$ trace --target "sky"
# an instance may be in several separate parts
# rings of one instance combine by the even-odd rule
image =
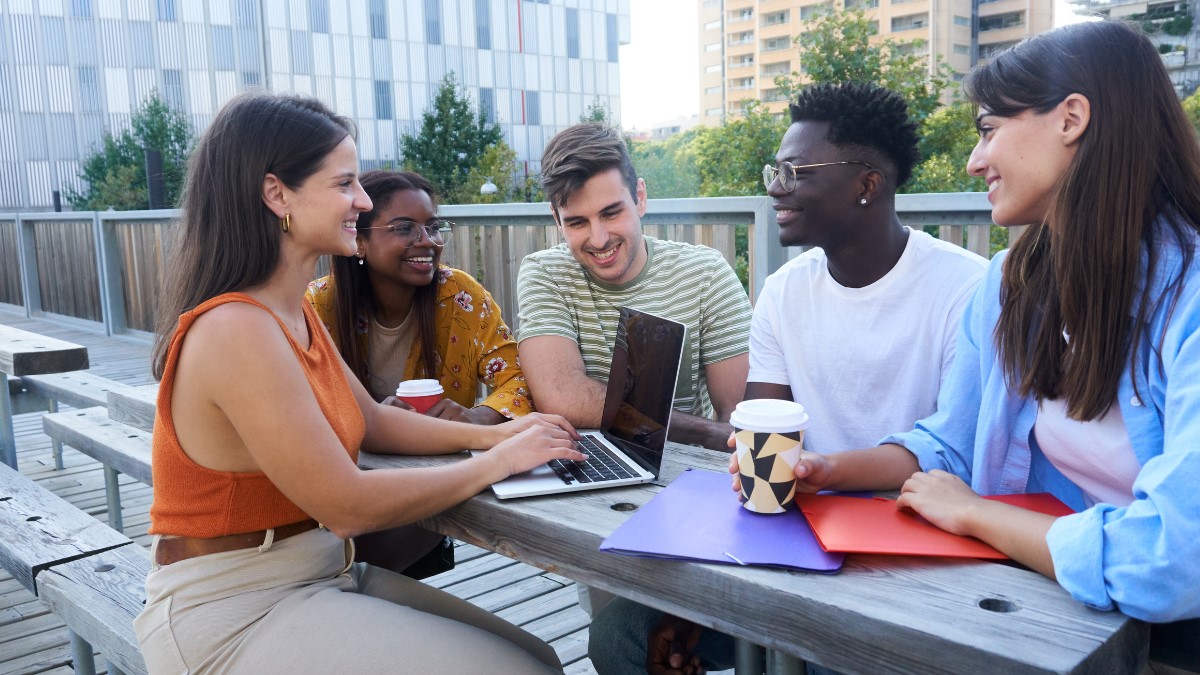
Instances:
[[[652,127],[679,117],[698,114],[699,100],[698,0],[631,0],[631,43],[619,48],[621,87],[621,125],[626,129],[648,130]],[[1055,0],[1055,25],[1069,23],[1076,17],[1065,0]]]

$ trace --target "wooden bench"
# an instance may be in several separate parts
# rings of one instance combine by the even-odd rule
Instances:
[[[43,336],[0,324],[0,461],[12,468],[17,469],[16,446],[12,423],[12,418],[15,411],[8,378],[85,369],[89,366],[86,347]]]
[[[44,399],[50,412],[58,412],[58,404],[65,404],[75,408],[87,408],[97,406],[107,406],[109,392],[130,390],[136,387],[113,381],[85,371],[68,372],[37,375],[28,375],[20,378],[22,393]],[[62,444],[57,440],[52,440],[52,448],[55,470],[62,470]]]
[[[56,442],[68,445],[103,464],[109,525],[115,530],[124,532],[118,474],[123,473],[146,485],[152,485],[151,458],[151,433],[111,420],[105,407],[93,407],[79,410],[47,414],[42,417],[44,432]]]
[[[150,565],[144,551],[129,539],[9,467],[0,466],[0,565],[30,592],[38,595],[53,570],[66,566],[60,576],[66,579],[82,578],[84,583],[97,584],[96,573],[104,564],[91,565],[90,560],[96,555],[113,553],[104,560],[121,560],[120,571],[108,579],[121,578],[118,586],[128,589],[143,583]],[[128,656],[138,651],[131,623],[117,618],[106,632],[80,618],[91,614],[118,617],[131,611],[140,611],[141,599],[131,600],[126,593],[118,603],[103,604],[100,599],[107,590],[94,588],[89,591],[59,584],[64,590],[55,595],[56,613],[67,625],[75,658],[75,673],[94,675],[95,666],[90,634],[105,655],[112,654],[120,660],[113,663],[126,667],[128,672],[145,672],[144,664],[137,669],[137,660]],[[80,577],[80,570],[91,566],[93,578]],[[138,555],[144,561],[141,568],[127,561]]]

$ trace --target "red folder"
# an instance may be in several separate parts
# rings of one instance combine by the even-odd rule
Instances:
[[[893,500],[880,497],[864,498],[830,494],[798,494],[795,500],[807,519],[823,549],[832,552],[980,558],[1001,560],[1009,558],[976,538],[951,534],[937,527],[913,512],[897,508]],[[983,497],[1053,516],[1063,516],[1075,512],[1049,493],[1032,493]]]

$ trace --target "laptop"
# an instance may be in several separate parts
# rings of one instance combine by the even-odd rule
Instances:
[[[501,499],[562,493],[651,482],[658,477],[666,441],[686,334],[686,325],[622,306],[613,353],[601,426],[599,430],[578,430],[583,439],[576,444],[590,458],[585,461],[555,460],[527,472],[515,475],[492,485],[493,492]]]

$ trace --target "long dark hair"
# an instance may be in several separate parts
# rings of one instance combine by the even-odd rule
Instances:
[[[1123,367],[1136,368],[1130,349],[1145,334],[1147,317],[1163,299],[1149,296],[1150,283],[1142,287],[1142,252],[1149,254],[1148,278],[1153,278],[1159,261],[1156,253],[1159,236],[1173,236],[1183,250],[1185,268],[1194,257],[1189,238],[1200,226],[1200,150],[1158,52],[1149,39],[1129,25],[1112,20],[1066,26],[1028,39],[969,74],[965,85],[969,98],[994,114],[1008,118],[1027,111],[1046,113],[1074,92],[1087,97],[1091,107],[1090,121],[1068,170],[1060,180],[1045,222],[1035,224],[1015,243],[1006,261],[1001,292],[1002,309],[995,336],[1007,380],[1023,396],[1066,399],[1068,416],[1083,421],[1100,418],[1114,402]],[[1162,215],[1166,230],[1153,226]]]
[[[168,347],[180,315],[215,296],[265,283],[279,263],[282,232],[278,217],[264,204],[262,192],[265,175],[271,172],[290,188],[297,189],[323,165],[325,159],[345,138],[355,136],[354,124],[313,98],[265,93],[245,93],[232,98],[219,112],[190,156],[181,207],[182,213],[166,268],[165,282],[157,309],[157,331],[151,366],[156,379],[162,377]]]
[[[375,304],[375,298],[365,265],[360,265],[354,257],[336,256],[332,263],[332,274],[336,289],[336,296],[333,331],[344,359],[364,386],[368,386],[367,355],[356,339],[355,324],[360,314],[370,318]],[[426,179],[417,173],[375,170],[363,173],[359,181],[374,204],[374,210],[360,214],[357,224],[359,235],[368,239],[374,230],[366,229],[374,225],[377,214],[385,210],[396,193],[408,190],[418,190],[426,193],[436,208],[437,200],[433,185]],[[437,301],[438,273],[441,251],[435,248],[434,255],[435,276],[430,283],[415,290],[412,311],[414,311],[421,343],[421,365],[424,371],[423,377],[437,378],[436,350],[434,330],[434,309]]]

